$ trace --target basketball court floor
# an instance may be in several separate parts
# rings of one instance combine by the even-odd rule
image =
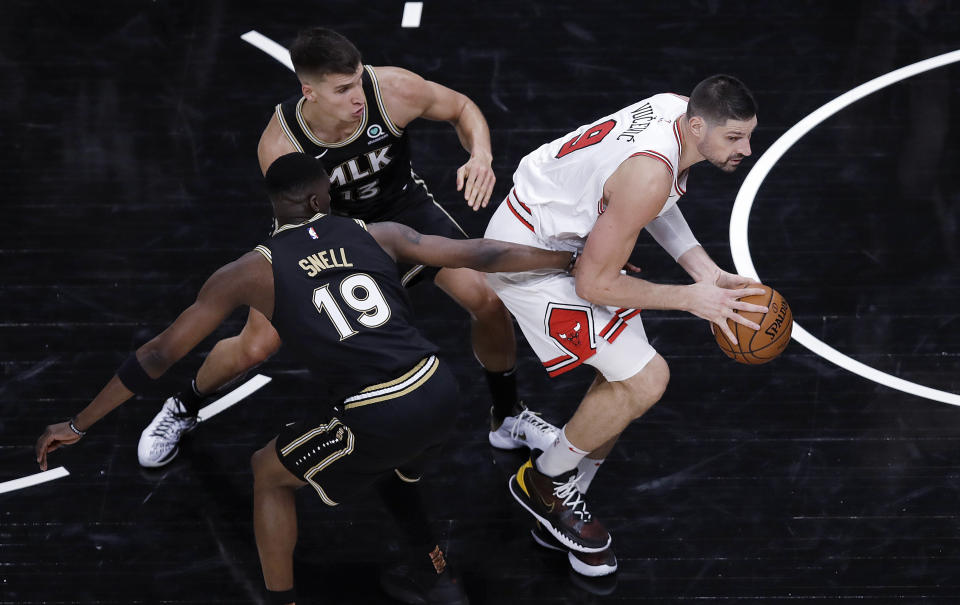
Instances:
[[[262,48],[288,45],[300,27],[324,24],[355,41],[370,65],[399,65],[467,94],[479,104],[491,127],[498,181],[491,207],[473,214],[455,191],[455,169],[466,160],[450,125],[420,121],[410,126],[416,169],[448,211],[472,234],[480,235],[522,155],[575,128],[656,92],[688,93],[701,78],[717,72],[736,74],[754,91],[760,106],[752,156],[731,176],[700,164],[693,169],[681,208],[703,245],[723,267],[757,275],[784,295],[793,307],[797,336],[779,360],[760,366],[738,365],[721,354],[704,321],[680,312],[643,312],[646,333],[671,366],[672,382],[662,401],[626,431],[590,490],[591,510],[610,527],[621,571],[606,582],[589,582],[569,573],[564,557],[540,550],[529,538],[530,521],[506,490],[523,454],[491,450],[486,441],[488,390],[470,351],[467,315],[429,284],[411,292],[422,330],[441,347],[459,379],[463,408],[456,433],[424,486],[450,561],[461,570],[472,603],[937,603],[960,604],[960,57],[960,4],[951,0],[887,2],[595,1],[467,2],[425,0],[418,15],[402,1],[236,3],[223,1],[37,2],[6,0],[0,25],[0,129],[2,133],[0,255],[0,603],[266,603],[253,536],[250,457],[297,410],[315,404],[308,375],[283,351],[256,371],[271,381],[199,426],[170,466],[150,472],[137,466],[136,440],[163,400],[163,393],[130,401],[94,427],[80,444],[52,454],[53,474],[39,476],[31,448],[46,424],[66,419],[84,406],[132,349],[153,336],[189,304],[208,273],[262,241],[270,219],[254,150],[274,105],[300,91],[292,72]],[[302,603],[388,604],[377,586],[377,568],[398,549],[399,541],[375,497],[332,509],[302,489],[296,569]],[[522,398],[556,424],[568,418],[592,377],[586,367],[551,380],[521,338],[519,369]],[[647,280],[685,284],[683,271],[644,233],[631,259]],[[170,373],[163,392],[190,377],[217,338],[210,338]],[[246,316],[238,312],[215,336],[236,334]]]

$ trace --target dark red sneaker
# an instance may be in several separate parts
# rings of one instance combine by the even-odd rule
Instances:
[[[586,553],[598,553],[608,549],[612,538],[601,523],[592,517],[576,484],[577,476],[576,468],[557,477],[550,477],[542,473],[536,468],[534,461],[543,452],[535,451],[533,457],[521,466],[517,473],[510,478],[509,488],[514,498],[544,526],[557,541],[568,549]]]

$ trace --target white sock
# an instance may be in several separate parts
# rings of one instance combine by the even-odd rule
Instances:
[[[585,457],[577,464],[578,472],[580,478],[577,483],[579,491],[585,495],[596,474],[599,468],[603,463],[605,459],[598,460]]]
[[[553,477],[560,475],[575,468],[578,464],[589,452],[580,449],[570,443],[565,436],[565,426],[558,434],[556,441],[537,459],[536,464],[538,470],[548,476]]]

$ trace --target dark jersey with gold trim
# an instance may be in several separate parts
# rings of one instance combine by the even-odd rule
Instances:
[[[327,385],[332,403],[358,393],[368,386],[392,380],[438,349],[414,328],[411,307],[398,277],[395,262],[367,231],[362,220],[319,214],[305,224],[280,226],[269,240],[255,249],[272,263],[275,301],[272,322],[284,344],[293,348],[301,360]]]
[[[331,210],[336,214],[358,218],[372,222],[388,215],[406,189],[413,186],[408,138],[405,132],[392,123],[385,109],[375,71],[366,65],[361,79],[366,101],[365,110],[360,124],[355,132],[345,140],[337,143],[325,143],[312,132],[302,114],[303,97],[296,97],[277,105],[275,111],[279,122],[287,137],[299,151],[315,156],[322,162],[331,179]]]

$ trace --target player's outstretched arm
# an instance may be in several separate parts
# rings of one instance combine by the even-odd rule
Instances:
[[[90,427],[104,416],[133,396],[139,384],[125,384],[120,375],[126,376],[128,382],[143,382],[158,378],[217,328],[224,319],[238,306],[248,304],[270,316],[272,312],[272,272],[268,263],[259,253],[251,252],[234,262],[221,268],[207,280],[194,303],[184,311],[168,328],[138,349],[104,387],[91,403],[69,421],[48,426],[35,445],[36,459],[42,470],[47,469],[47,455],[62,446],[77,442]],[[265,273],[270,275],[264,285]]]
[[[572,257],[570,252],[548,250],[490,239],[480,239],[457,240],[436,236],[422,234],[404,225],[397,223],[384,222],[368,225],[369,232],[385,250],[398,261],[435,266],[455,268],[465,267],[485,272],[517,272],[538,269],[567,269]]]
[[[478,106],[467,96],[434,82],[429,81],[410,71],[394,67],[377,67],[390,116],[401,128],[414,119],[421,117],[432,120],[449,122],[454,126],[462,146],[470,155],[470,159],[457,170],[457,191],[463,191],[466,202],[474,211],[487,206],[496,180],[492,167],[492,151],[488,125]]]

